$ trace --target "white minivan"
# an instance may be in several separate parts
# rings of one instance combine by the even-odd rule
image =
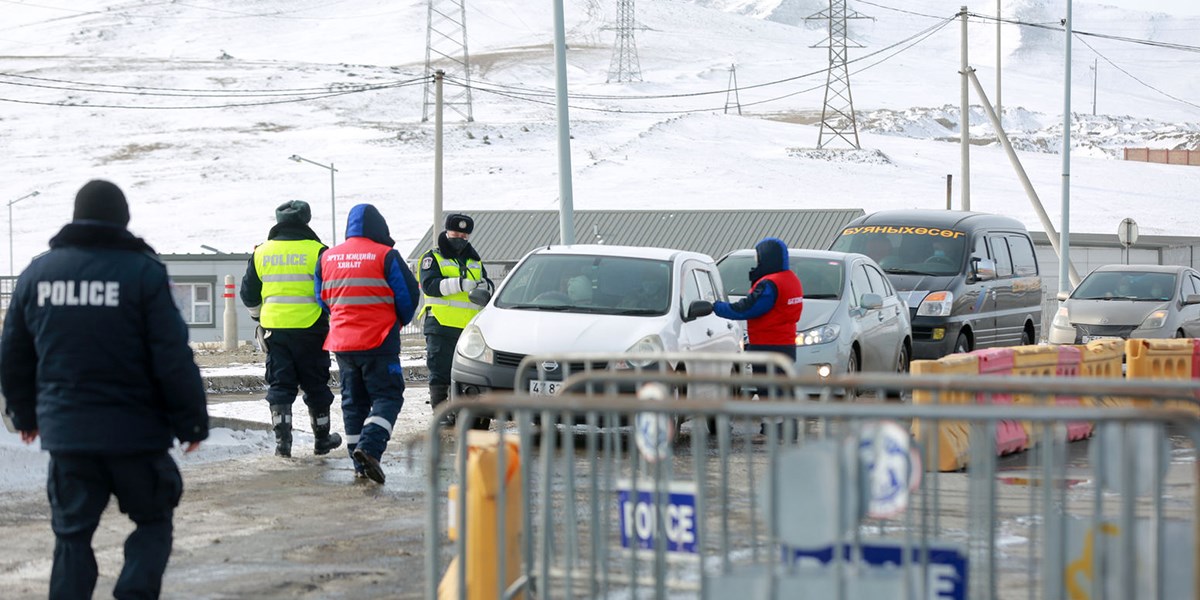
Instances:
[[[712,302],[725,299],[720,275],[711,256],[673,249],[598,245],[543,246],[528,253],[505,278],[494,295],[465,328],[457,345],[452,370],[452,394],[456,397],[498,390],[516,390],[536,394],[556,393],[555,372],[547,368],[541,379],[532,368],[518,375],[517,368],[525,356],[569,353],[740,352],[741,324],[712,315]],[[627,360],[610,364],[592,364],[591,369],[634,368]],[[684,361],[667,367],[697,373],[711,370],[698,365],[693,369]],[[558,374],[583,370],[582,365],[557,370]]]

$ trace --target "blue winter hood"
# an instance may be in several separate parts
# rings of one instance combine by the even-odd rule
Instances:
[[[392,247],[396,244],[390,236],[390,232],[387,223],[377,208],[370,204],[360,204],[353,207],[349,212],[346,230],[346,238],[357,237],[365,237],[371,240]]]
[[[781,239],[770,237],[762,240],[755,245],[757,264],[753,271],[756,279],[772,273],[787,271],[789,267],[788,247]]]

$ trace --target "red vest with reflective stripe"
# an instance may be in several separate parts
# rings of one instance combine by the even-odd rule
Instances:
[[[758,281],[767,280],[773,282],[777,290],[777,297],[773,308],[762,316],[748,321],[748,331],[749,343],[755,345],[794,345],[796,338],[796,326],[802,313],[803,293],[801,282],[792,271],[786,270],[765,275]]]
[[[368,350],[379,347],[397,322],[394,293],[385,279],[385,257],[392,248],[363,237],[352,237],[345,242],[327,250],[321,257],[321,299],[330,308],[330,330],[323,348],[335,352]]]

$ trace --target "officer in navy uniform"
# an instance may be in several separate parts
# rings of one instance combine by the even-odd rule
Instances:
[[[158,598],[172,545],[173,511],[182,496],[182,478],[168,451],[177,439],[192,453],[209,434],[204,387],[189,344],[187,327],[172,297],[167,271],[152,249],[126,229],[130,216],[123,192],[111,182],[96,180],[85,184],[76,195],[73,220],[50,240],[50,250],[35,258],[16,283],[0,340],[0,386],[7,399],[7,410],[25,443],[31,443],[40,436],[42,448],[50,452],[47,489],[56,540],[49,592],[49,598],[92,598],[98,569],[90,542],[111,495],[117,497],[119,509],[137,525],[124,544],[125,562],[112,594],[118,598]]]
[[[240,298],[264,329],[263,341],[267,356],[266,364],[267,400],[270,407],[276,441],[276,455],[290,458],[292,442],[292,408],[299,390],[303,390],[314,435],[314,455],[325,455],[342,444],[340,434],[331,433],[330,410],[334,396],[329,387],[330,354],[323,347],[329,328],[328,316],[320,307],[314,289],[314,275],[325,246],[309,226],[311,211],[306,201],[294,200],[283,203],[275,211],[277,224],[269,231],[266,242],[256,246],[243,277]]]
[[[469,242],[469,238],[474,229],[474,220],[465,214],[453,213],[445,218],[445,230],[439,234],[436,247],[423,254],[420,262],[418,278],[424,298],[424,313],[423,330],[426,340],[426,358],[429,375],[430,403],[435,408],[449,398],[451,371],[455,347],[467,323],[482,307],[469,301],[469,292],[481,285],[490,290],[493,286],[477,252]],[[443,425],[450,425],[452,421],[447,420]]]

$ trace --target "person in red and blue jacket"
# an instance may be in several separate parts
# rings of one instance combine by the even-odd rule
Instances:
[[[747,321],[749,343],[745,350],[775,352],[787,355],[793,363],[796,358],[796,327],[801,315],[803,306],[803,290],[800,280],[789,268],[788,248],[781,239],[767,237],[755,245],[757,264],[749,273],[751,288],[747,296],[733,303],[719,301],[714,303],[714,314],[727,319]]]
[[[400,361],[400,329],[412,321],[419,298],[420,290],[413,274],[396,250],[385,220],[373,204],[360,204],[350,209],[346,231],[346,241],[325,251],[316,270],[314,288],[322,307],[330,312],[330,328],[324,348],[335,353],[340,371],[343,415],[347,446],[354,463],[356,478],[367,478],[383,485],[385,478],[380,462],[403,402],[404,382]]]

